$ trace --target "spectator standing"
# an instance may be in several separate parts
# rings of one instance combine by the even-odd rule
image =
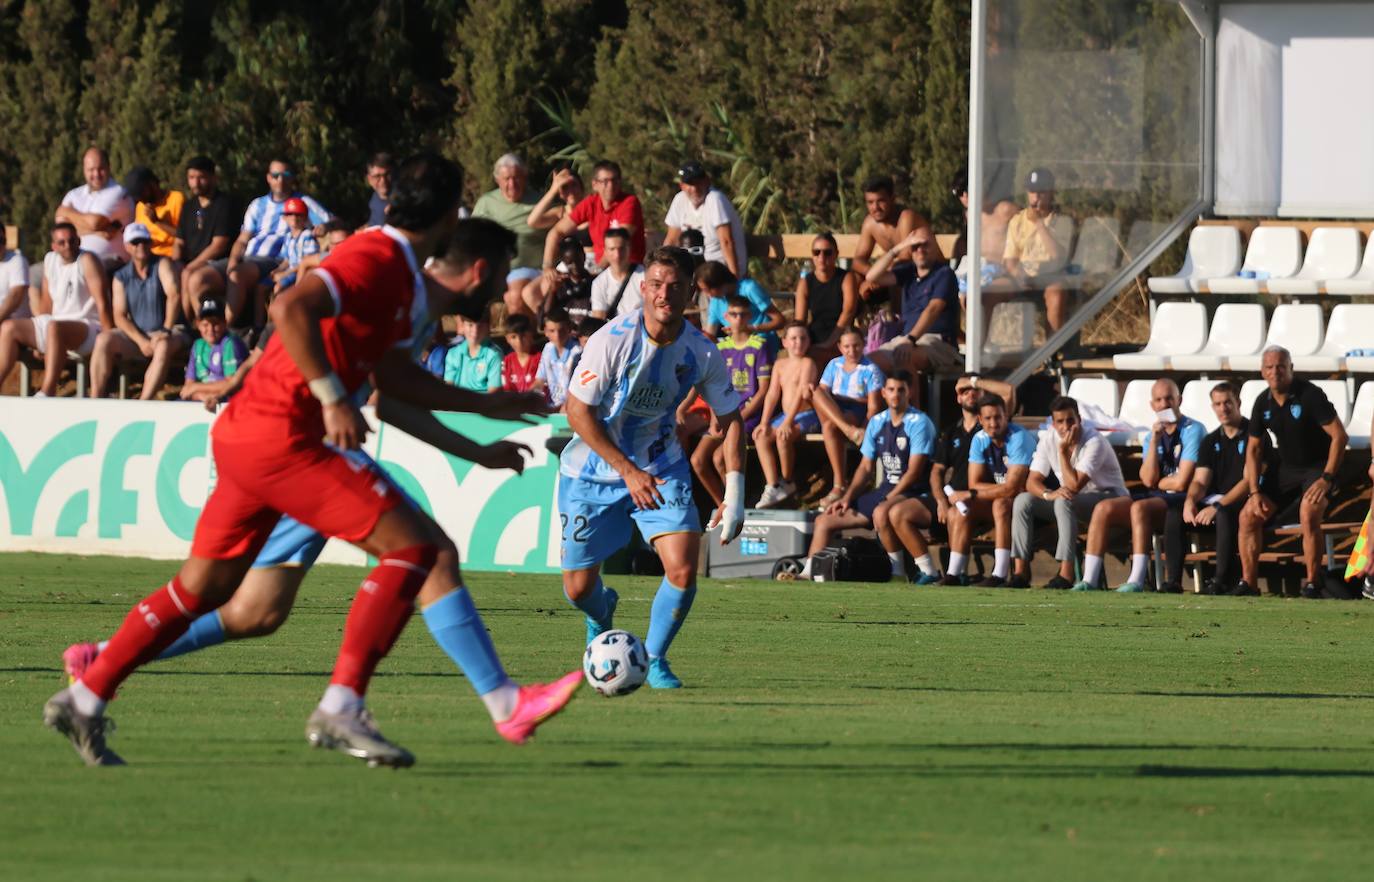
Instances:
[[[189,161],[186,168],[187,186],[190,196],[183,208],[178,227],[172,258],[182,265],[180,284],[183,315],[189,324],[194,324],[197,309],[203,300],[223,297],[225,288],[224,277],[211,264],[228,255],[238,228],[239,211],[234,199],[219,189],[215,162],[207,156],[196,156]]]
[[[103,149],[92,147],[83,156],[83,172],[86,183],[69,191],[64,197],[56,213],[56,221],[71,223],[80,235],[80,250],[93,255],[103,263],[109,264],[124,261],[128,257],[121,235],[121,228],[134,220],[133,204],[125,190],[111,179],[108,156]]]
[[[1215,575],[1203,589],[1205,594],[1228,594],[1236,588],[1238,517],[1250,493],[1244,473],[1249,421],[1242,415],[1237,388],[1227,381],[1213,387],[1210,393],[1211,406],[1220,423],[1219,427],[1204,438],[1184,505],[1181,509],[1170,508],[1166,518],[1164,533],[1165,551],[1170,573],[1166,583],[1181,585],[1184,556],[1184,531],[1189,528],[1215,528]]]
[[[320,247],[311,227],[306,203],[297,197],[285,201],[282,212],[289,229],[282,260],[273,271],[274,291],[279,292],[295,284],[299,278],[299,268],[304,258],[320,254]],[[266,318],[265,314],[255,317],[256,326],[264,326]]]
[[[830,232],[822,232],[814,238],[811,245],[813,269],[800,277],[795,291],[794,314],[797,319],[807,322],[812,339],[817,341],[810,350],[811,357],[819,363],[825,363],[839,354],[839,339],[841,334],[852,327],[859,307],[858,278],[854,273],[838,268],[838,247],[835,237]]]
[[[186,200],[185,195],[179,191],[162,189],[160,180],[152,170],[145,166],[137,166],[125,176],[124,189],[134,204],[134,222],[141,224],[146,228],[151,237],[153,256],[170,258],[174,255],[180,219]]]
[[[197,326],[200,337],[193,343],[185,374],[185,380],[179,395],[184,400],[204,401],[210,397],[222,398],[225,393],[225,380],[234,378],[241,368],[247,368],[248,348],[240,338],[229,333],[222,305],[217,300],[211,299],[201,304],[198,310]]]
[[[29,295],[29,265],[19,250],[7,250],[5,241],[0,240],[0,322],[13,318],[30,318],[32,314]],[[4,235],[4,225],[0,222],[0,236]]]
[[[228,258],[211,264],[225,278],[225,318],[232,326],[239,326],[260,313],[265,314],[265,302],[260,303],[256,293],[259,283],[270,276],[281,258],[291,231],[283,211],[287,200],[294,198],[302,200],[307,207],[311,226],[322,225],[332,218],[329,212],[315,200],[296,189],[295,174],[289,162],[281,158],[270,161],[266,179],[270,192],[253,200],[245,213],[241,230]]]
[[[493,170],[496,188],[479,197],[473,209],[473,216],[489,218],[515,234],[517,243],[516,252],[507,275],[504,299],[508,316],[520,313],[533,316],[539,304],[538,287],[530,288],[530,284],[540,278],[545,234],[529,226],[531,211],[539,201],[528,188],[528,168],[517,154],[507,153],[497,160]]]
[[[1251,441],[1246,452],[1245,478],[1251,495],[1241,514],[1239,542],[1243,576],[1233,594],[1257,594],[1256,580],[1265,524],[1300,522],[1306,579],[1301,589],[1302,597],[1315,600],[1324,596],[1320,568],[1325,551],[1321,527],[1348,444],[1348,435],[1325,393],[1309,381],[1294,377],[1290,353],[1282,347],[1270,346],[1262,354],[1262,375],[1268,387],[1255,401],[1247,430]]]
[[[0,324],[0,385],[4,382],[18,358],[21,344],[35,350],[44,357],[44,379],[38,396],[56,396],[58,381],[70,350],[84,356],[90,353],[102,328],[111,328],[105,270],[96,256],[80,249],[80,236],[74,224],[61,221],[52,227],[51,250],[45,257],[41,293],[31,318],[11,318]]]
[[[1069,259],[1074,227],[1072,219],[1060,212],[1055,197],[1055,178],[1047,168],[1034,168],[1026,176],[1027,207],[1012,217],[1008,225],[1003,260],[1003,268],[1013,290],[1043,290],[1048,322],[1052,330],[1058,330],[1066,321],[1070,295],[1064,285],[1062,272]]]
[[[559,411],[564,406],[571,375],[571,368],[582,348],[572,339],[573,327],[570,317],[563,310],[553,309],[546,314],[543,321],[543,329],[547,341],[542,351],[533,389],[543,391],[551,408]]]
[[[538,376],[541,354],[535,350],[533,327],[530,319],[523,315],[513,315],[506,318],[506,340],[512,351],[504,356],[502,363],[502,390],[512,392],[526,392],[532,389]]]
[[[883,286],[900,285],[900,319],[905,334],[893,338],[871,353],[875,364],[886,372],[902,369],[918,372],[954,369],[961,361],[957,347],[957,336],[960,324],[960,308],[957,278],[941,256],[933,234],[927,225],[917,229],[901,242],[902,247],[888,250],[873,263],[867,274],[867,279]],[[894,262],[901,251],[909,251],[914,261],[894,266]]]
[[[1128,497],[1119,463],[1111,444],[1092,426],[1083,422],[1076,399],[1062,396],[1051,402],[1051,428],[1041,431],[1026,483],[1026,489],[1014,500],[1012,538],[1013,574],[1008,587],[1025,588],[1030,586],[1030,563],[1034,555],[1034,531],[1038,521],[1053,520],[1057,527],[1056,558],[1060,570],[1045,587],[1062,590],[1072,587],[1077,559],[1080,519],[1091,519],[1094,507],[1108,500]],[[1045,481],[1053,475],[1059,486],[1051,491]]]
[[[391,155],[385,152],[379,152],[369,160],[366,170],[366,180],[372,191],[369,197],[367,227],[383,226],[387,223],[386,214],[389,198],[394,162]]]
[[[628,229],[631,237],[630,259],[634,263],[642,263],[645,255],[645,235],[642,208],[637,196],[623,192],[620,167],[614,162],[603,160],[593,167],[593,194],[585,198],[555,224],[546,236],[542,265],[547,286],[552,287],[557,281],[555,273],[555,257],[564,238],[572,235],[581,224],[587,224],[597,265],[604,265],[604,244],[606,231],[614,226]]]
[[[106,395],[115,361],[145,359],[150,362],[144,376],[140,396],[141,400],[151,400],[164,384],[170,360],[185,350],[192,342],[176,328],[180,320],[179,280],[170,260],[152,253],[152,232],[140,222],[124,227],[123,236],[132,259],[115,273],[111,282],[113,328],[101,332],[95,342],[91,358],[92,396],[102,397]]]
[[[722,262],[738,279],[748,276],[746,240],[742,220],[729,198],[713,185],[710,177],[700,162],[693,160],[684,163],[678,170],[679,192],[674,196],[664,221],[666,229],[664,245],[677,246],[685,228],[699,230],[703,235],[704,260]]]
[[[499,392],[503,386],[501,372],[503,356],[499,348],[489,340],[490,324],[485,318],[476,320],[460,315],[458,322],[460,336],[449,349],[446,355],[443,379],[452,385],[475,392]]]
[[[591,289],[591,314],[597,318],[610,319],[642,308],[642,297],[641,286],[644,276],[643,265],[630,262],[630,237],[627,231],[619,228],[613,228],[607,231],[605,243],[607,267],[593,279]]]
[[[901,206],[896,200],[894,184],[890,177],[874,177],[863,183],[863,193],[867,213],[862,224],[859,241],[856,245],[852,269],[866,278],[859,288],[860,295],[866,300],[883,287],[870,281],[866,277],[871,266],[871,258],[876,247],[886,251],[897,251],[890,266],[911,260],[911,254],[905,241],[916,229],[929,227],[929,221],[913,209]]]

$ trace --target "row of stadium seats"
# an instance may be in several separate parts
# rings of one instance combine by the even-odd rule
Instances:
[[[1242,262],[1240,229],[1226,225],[1199,225],[1192,230],[1183,267],[1173,276],[1149,278],[1150,292],[1173,295],[1203,293],[1225,294],[1336,295],[1343,296],[1374,295],[1374,247],[1361,249],[1360,231],[1353,227],[1319,227],[1314,229],[1304,254],[1301,230],[1295,226],[1258,226],[1251,234]]]
[[[1113,378],[1078,377],[1070,383],[1068,395],[1082,403],[1093,405],[1111,417],[1135,427],[1149,427],[1155,420],[1151,402],[1151,388],[1155,379],[1139,379],[1128,382],[1123,392]],[[1319,380],[1313,382],[1326,393],[1349,435],[1349,447],[1356,449],[1370,448],[1370,425],[1374,420],[1374,381],[1362,383],[1352,404],[1349,385],[1341,380]],[[1211,408],[1210,392],[1219,380],[1190,380],[1181,390],[1181,412],[1205,425],[1209,432],[1220,425]],[[1264,380],[1255,379],[1242,383],[1240,394],[1242,413],[1248,418],[1255,401],[1267,386]],[[1122,445],[1142,440],[1135,433],[1123,432],[1110,433],[1113,443]]]
[[[1159,305],[1152,320],[1150,339],[1141,351],[1113,356],[1113,364],[1119,370],[1146,371],[1230,371],[1259,372],[1263,350],[1270,345],[1282,346],[1292,354],[1294,369],[1301,372],[1333,373],[1342,371],[1374,373],[1374,304],[1339,304],[1332,310],[1329,325],[1324,319],[1321,305],[1312,303],[1279,305],[1267,322],[1264,306],[1258,303],[1227,303],[1217,306],[1209,328],[1206,305],[1198,302],[1167,302]]]

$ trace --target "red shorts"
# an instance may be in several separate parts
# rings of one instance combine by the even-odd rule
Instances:
[[[386,480],[322,444],[295,443],[284,448],[265,444],[224,442],[215,437],[213,449],[218,481],[199,518],[192,545],[192,556],[213,559],[255,558],[283,513],[327,536],[355,543],[368,537],[382,515],[405,500]]]

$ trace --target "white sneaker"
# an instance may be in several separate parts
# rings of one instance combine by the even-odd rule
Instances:
[[[768,485],[753,508],[760,509],[766,509],[774,507],[795,494],[795,486],[790,482],[785,481],[778,484]]]

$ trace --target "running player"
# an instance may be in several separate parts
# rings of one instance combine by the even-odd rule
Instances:
[[[374,765],[409,766],[414,756],[381,736],[362,700],[371,676],[404,628],[420,591],[437,562],[451,569],[459,587],[455,550],[445,536],[384,479],[340,453],[359,448],[369,428],[350,397],[371,375],[386,399],[421,412],[449,407],[453,390],[415,365],[410,352],[427,316],[426,289],[418,266],[456,231],[461,174],[453,164],[431,153],[409,159],[398,172],[387,227],[354,237],[339,247],[321,269],[281,296],[271,307],[278,332],[243,387],[216,423],[212,435],[219,480],[199,520],[190,558],[171,582],[136,605],[107,646],[76,682],[48,700],[44,722],[68,737],[88,765],[121,764],[122,760],[106,747],[104,708],[124,679],[186,632],[190,621],[221,606],[231,596],[284,513],[325,535],[342,537],[379,558],[351,606],[332,680],[306,729],[313,743],[337,748]],[[519,688],[501,674],[499,687],[510,713],[499,728],[521,740],[571,699],[581,677],[576,671],[547,686]],[[510,250],[509,233],[494,237],[485,224],[465,231],[486,244],[481,267],[474,261],[471,271],[492,286],[503,277]],[[469,659],[499,671],[499,664],[474,608],[453,637],[474,644]],[[454,590],[451,603],[461,606],[467,592]]]
[[[722,545],[735,538],[743,527],[744,443],[738,396],[716,344],[683,319],[692,291],[692,271],[685,251],[669,247],[655,250],[646,261],[642,307],[606,325],[591,337],[568,389],[567,416],[575,435],[561,455],[558,501],[562,531],[562,564],[565,595],[586,614],[587,642],[611,627],[618,596],[600,581],[600,564],[628,544],[633,523],[660,557],[666,573],[653,602],[645,644],[650,658],[649,685],[658,688],[679,688],[682,684],[667,665],[667,651],[693,604],[702,524],[692,498],[691,472],[675,431],[675,411],[693,386],[712,409],[725,436],[726,490],[719,512]]]

